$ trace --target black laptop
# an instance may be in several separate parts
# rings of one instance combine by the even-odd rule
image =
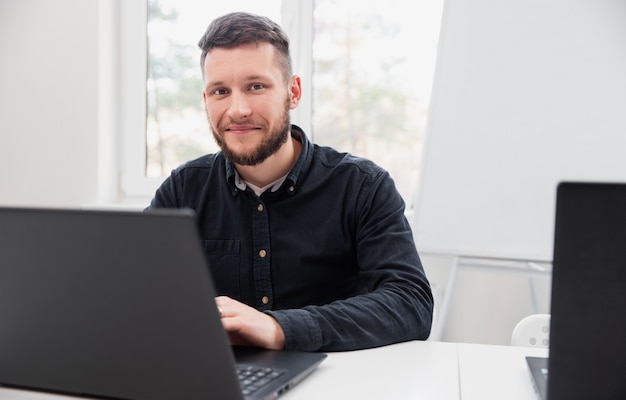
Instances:
[[[626,183],[601,183],[565,182],[558,185],[556,209],[551,302],[551,318],[549,358],[528,357],[527,360],[540,398],[552,400],[600,399],[626,399]]]
[[[215,294],[193,214],[182,210],[145,212],[16,208],[0,207],[0,384],[5,386],[98,398],[137,400],[182,399],[275,399],[312,372],[325,358],[326,354],[231,348],[222,327],[214,299]],[[239,379],[241,374],[250,374],[251,389],[243,389]],[[256,367],[264,368],[257,375]]]

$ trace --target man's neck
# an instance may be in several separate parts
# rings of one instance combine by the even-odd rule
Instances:
[[[286,175],[294,166],[299,156],[302,149],[302,144],[290,135],[287,140],[276,153],[269,157],[263,162],[253,166],[235,165],[237,171],[243,180],[251,183],[259,187],[264,187],[276,181]]]

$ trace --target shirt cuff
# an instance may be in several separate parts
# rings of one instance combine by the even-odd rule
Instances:
[[[285,336],[285,345],[284,350],[291,351],[318,351],[322,345],[322,335],[320,327],[308,311],[301,309],[284,310],[266,311],[264,312],[275,318],[282,328]]]

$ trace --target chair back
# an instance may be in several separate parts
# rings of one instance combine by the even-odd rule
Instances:
[[[542,348],[549,348],[550,318],[550,314],[534,314],[526,317],[519,321],[512,332],[511,343],[512,346],[516,346]]]

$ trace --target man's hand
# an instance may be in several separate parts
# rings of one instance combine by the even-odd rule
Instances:
[[[284,333],[281,327],[274,318],[247,305],[226,296],[218,296],[215,300],[222,319],[222,324],[228,335],[231,345],[237,345],[252,346],[278,350],[284,349],[285,340]]]

